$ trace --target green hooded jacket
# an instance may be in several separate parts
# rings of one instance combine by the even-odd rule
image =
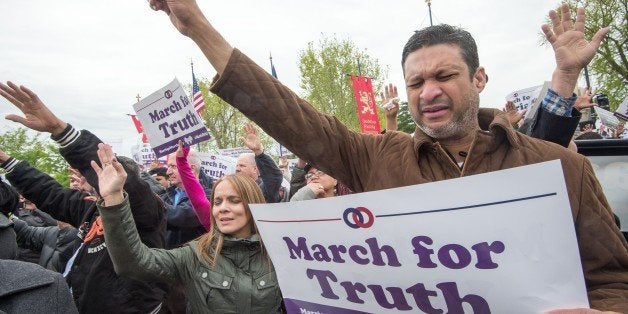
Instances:
[[[149,248],[140,241],[130,209],[128,197],[120,204],[108,207],[103,206],[102,202],[98,202],[98,208],[101,214],[105,232],[106,244],[113,262],[115,271],[120,275],[138,280],[151,281],[160,281],[170,283],[179,282],[184,286],[189,308],[193,313],[282,313],[282,299],[275,272],[267,256],[262,251],[259,235],[255,234],[246,239],[225,238],[220,256],[214,267],[199,259],[195,251],[197,241],[192,241],[182,247],[170,250]]]

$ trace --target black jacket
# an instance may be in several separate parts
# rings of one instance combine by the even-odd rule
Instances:
[[[70,272],[66,278],[80,313],[147,313],[159,306],[163,299],[165,287],[159,285],[132,280],[118,276],[115,271],[104,241],[104,233],[94,201],[86,198],[84,194],[79,191],[61,187],[55,180],[33,168],[25,162],[21,162],[6,174],[11,183],[28,199],[35,203],[39,209],[49,213],[56,219],[67,222],[84,232],[83,245],[79,248]],[[139,178],[139,168],[132,162],[122,157],[118,157],[128,174],[124,188],[129,196],[132,211],[141,239],[147,246],[162,248],[165,242],[165,225],[164,208],[160,199],[152,193],[148,184]],[[79,132],[69,125],[58,138],[53,138],[62,144],[60,152],[70,165],[81,172],[90,184],[98,190],[97,176],[90,164],[91,160],[97,160],[97,145],[102,141],[86,130]]]
[[[14,216],[18,218],[23,222],[29,226],[36,227],[40,227],[57,226],[57,221],[48,214],[38,209],[30,210],[25,209],[21,208],[14,212]],[[25,246],[19,245],[19,251],[17,260],[35,263],[39,263],[41,259],[40,249],[31,249]],[[41,265],[45,267],[47,266]]]
[[[257,183],[262,191],[267,203],[277,203],[281,201],[281,198],[279,192],[283,178],[282,172],[272,158],[264,153],[255,156],[256,165],[259,171],[259,178]]]
[[[171,186],[161,196],[166,206],[167,216],[167,227],[166,248],[170,249],[179,247],[188,242],[206,233],[207,231],[198,218],[187,195],[182,197],[177,204],[174,204],[175,187]],[[211,189],[214,181],[202,171],[199,172],[199,181],[204,190],[206,197],[209,198],[211,194]]]
[[[580,120],[582,114],[577,110],[572,108],[571,117],[560,116],[549,112],[543,108],[539,108],[534,119],[525,120],[519,131],[527,135],[540,139],[556,143],[565,147],[568,147]]]
[[[80,243],[80,239],[77,235],[77,229],[72,227],[61,229],[57,226],[51,226],[39,227],[31,226],[19,219],[13,219],[17,240],[18,246],[32,250],[40,253],[38,264],[47,269],[63,273],[67,261],[72,255],[77,242]]]

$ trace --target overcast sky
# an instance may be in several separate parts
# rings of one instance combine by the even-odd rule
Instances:
[[[163,12],[154,12],[148,8],[147,1],[137,0],[83,1],[75,0],[43,1],[1,0],[0,5],[0,19],[2,26],[0,33],[0,81],[8,80],[30,87],[60,118],[82,129],[89,129],[106,141],[123,141],[127,147],[139,139],[127,114],[132,113],[136,95],[145,96],[164,86],[176,76],[184,85],[191,82],[190,59],[194,60],[196,77],[211,78],[216,73],[191,40],[179,34],[172,26]],[[390,70],[387,81],[398,85],[403,99],[405,95],[400,64],[401,49],[413,31],[429,25],[428,7],[423,0],[360,0],[320,0],[316,1],[244,0],[216,1],[198,0],[208,18],[230,43],[247,54],[264,68],[270,69],[268,57],[271,51],[280,81],[299,93],[298,53],[311,41],[317,41],[323,35],[349,39]],[[490,81],[481,95],[481,106],[502,108],[506,93],[539,84],[550,79],[554,64],[551,48],[539,45],[540,27],[547,13],[558,1],[537,0],[519,1],[487,0],[480,1],[432,0],[433,23],[446,23],[463,27],[473,34],[479,47],[480,64],[486,68]],[[4,99],[0,99],[0,114],[17,113],[17,109]],[[2,119],[0,133],[16,125],[12,122]]]

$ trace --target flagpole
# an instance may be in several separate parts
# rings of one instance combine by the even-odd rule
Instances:
[[[193,80],[194,78],[193,63],[193,59],[191,58],[190,57],[191,72],[192,70]],[[190,98],[192,101],[193,103],[194,101],[194,87],[192,90],[192,94]],[[200,147],[200,143],[197,143],[196,146],[197,151],[201,151]],[[193,84],[194,86],[194,81]]]
[[[193,63],[193,59],[191,57],[190,59],[191,71],[194,79]],[[192,95],[191,93],[190,99],[193,100],[194,96],[194,90],[192,90]]]
[[[433,26],[432,19],[431,4],[431,0],[425,0],[426,4],[427,2],[429,14],[430,20],[430,26]]]
[[[271,72],[272,76],[276,79],[278,79],[277,75],[272,59],[272,53],[273,52],[269,51],[269,57],[271,68]],[[279,147],[279,156],[282,157],[283,155],[283,148],[281,144],[277,142],[277,143]]]

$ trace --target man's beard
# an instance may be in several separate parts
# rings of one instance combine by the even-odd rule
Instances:
[[[450,121],[446,124],[435,128],[429,127],[421,123],[420,119],[415,119],[415,123],[420,130],[430,137],[436,139],[460,138],[478,127],[479,96],[478,94],[472,94],[467,98],[468,106],[466,110],[460,115],[453,116],[452,121]]]

